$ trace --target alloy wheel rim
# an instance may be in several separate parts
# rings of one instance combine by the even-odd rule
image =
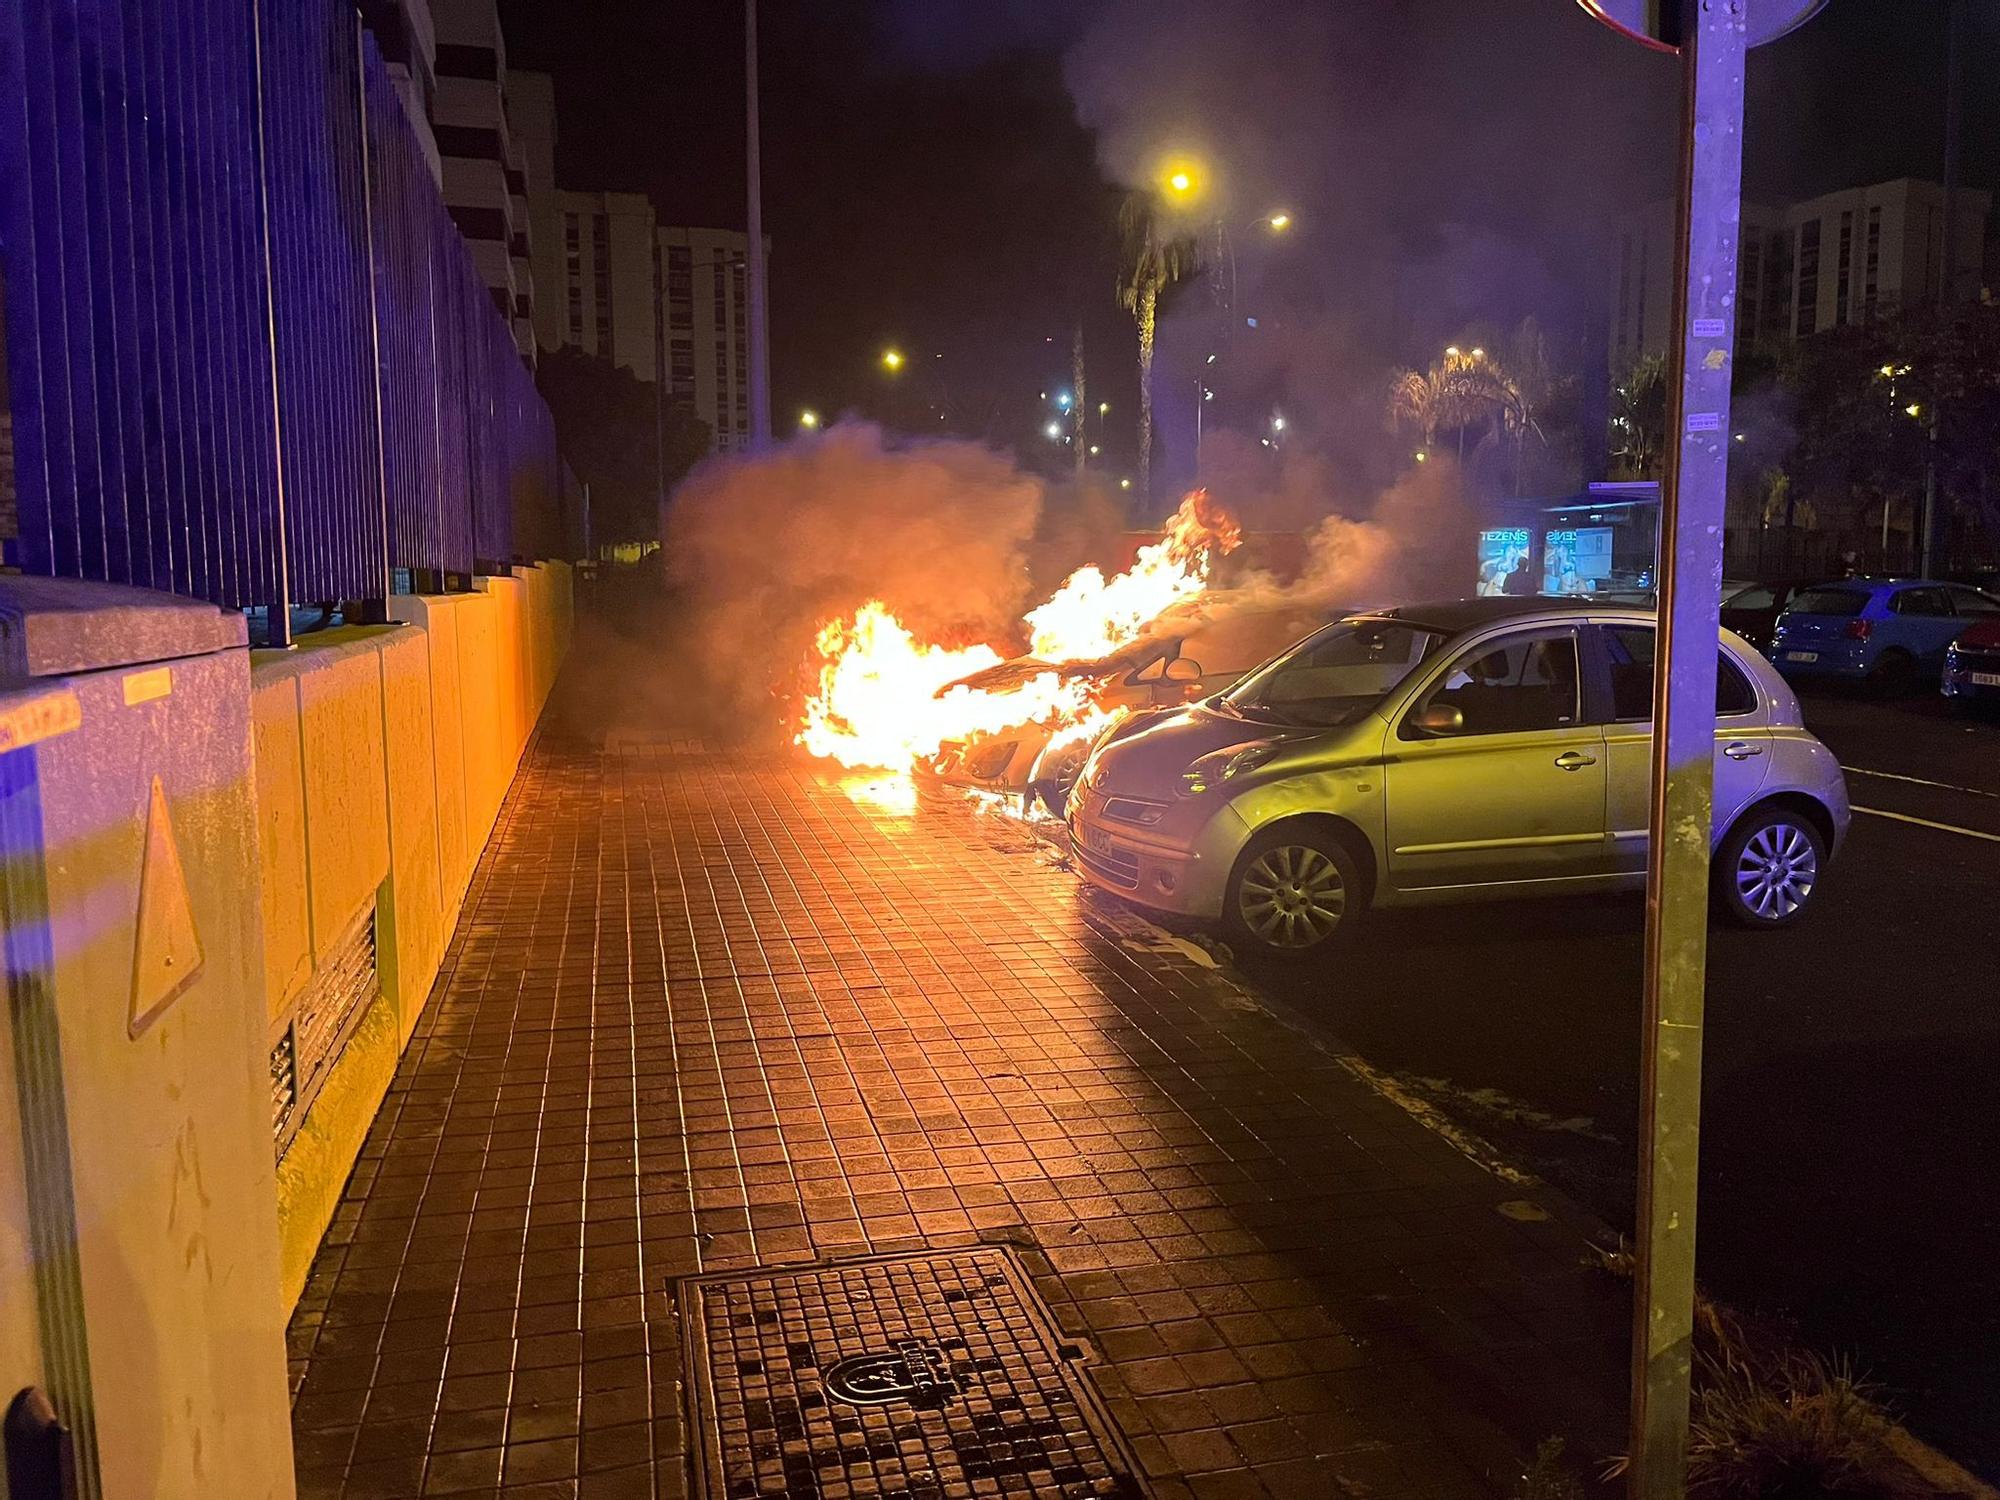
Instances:
[[[1278,948],[1307,948],[1327,939],[1343,921],[1348,890],[1336,864],[1321,851],[1309,846],[1282,845],[1261,852],[1245,872],[1239,887],[1238,910],[1247,928],[1261,940]]]
[[[1758,829],[1746,842],[1737,861],[1735,876],[1738,894],[1747,909],[1762,920],[1776,920],[1793,915],[1806,904],[1817,880],[1818,855],[1810,837],[1796,825],[1780,821]]]

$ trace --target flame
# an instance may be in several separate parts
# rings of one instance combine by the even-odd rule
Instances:
[[[1036,723],[1053,728],[1052,749],[1094,737],[1123,711],[1100,706],[1086,677],[1068,675],[1058,668],[1107,656],[1140,637],[1163,612],[1204,592],[1214,558],[1233,549],[1241,539],[1235,519],[1198,490],[1185,499],[1157,541],[1141,548],[1131,569],[1107,578],[1097,566],[1077,569],[1047,601],[1025,615],[1034,657],[1050,663],[1050,671],[1031,673],[1000,688],[971,687],[961,680],[1004,660],[992,646],[946,647],[920,641],[880,599],[865,603],[850,617],[827,620],[816,637],[817,689],[806,702],[795,740],[809,751],[847,766],[905,771],[946,744]]]

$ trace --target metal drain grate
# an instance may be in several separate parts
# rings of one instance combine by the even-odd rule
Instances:
[[[831,1265],[690,1278],[679,1283],[703,1495],[712,1500],[820,1497],[1042,1495],[1070,1497],[1136,1497],[1144,1494],[1111,1422],[1080,1374],[1081,1347],[1061,1339],[1011,1251],[996,1246],[961,1251],[875,1258]]]

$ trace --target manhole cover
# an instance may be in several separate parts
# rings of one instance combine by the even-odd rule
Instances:
[[[1080,1348],[1061,1339],[1018,1263],[1005,1248],[983,1247],[953,1252],[877,1258],[832,1265],[691,1278],[680,1283],[703,1494],[714,1500],[748,1500],[752,1497],[950,1497],[1013,1494],[1132,1497],[1144,1494],[1110,1421],[1079,1373]]]

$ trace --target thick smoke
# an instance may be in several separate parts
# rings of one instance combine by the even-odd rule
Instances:
[[[888,448],[878,427],[844,423],[756,459],[719,458],[699,468],[678,491],[669,512],[665,550],[688,641],[706,679],[706,701],[717,708],[769,720],[772,695],[789,690],[822,622],[880,598],[916,632],[940,644],[1008,638],[1029,602],[1028,554],[1044,509],[1044,485],[989,449],[965,442],[923,441]]]

